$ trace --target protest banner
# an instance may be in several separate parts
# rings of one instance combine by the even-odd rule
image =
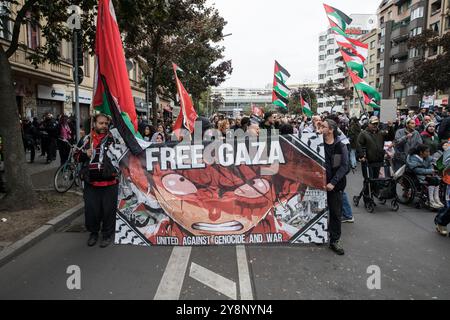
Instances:
[[[324,148],[322,137],[316,134],[302,135],[301,141],[295,136],[251,137],[184,143],[170,142],[160,145],[149,144],[143,153],[136,156],[127,151],[121,156],[120,165],[122,173],[116,227],[116,244],[186,246],[280,243],[324,243],[328,242],[327,227],[327,208],[325,187]]]

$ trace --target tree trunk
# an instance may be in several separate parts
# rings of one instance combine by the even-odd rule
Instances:
[[[36,202],[36,196],[33,190],[31,179],[25,164],[26,161],[19,119],[19,113],[17,108],[13,83],[11,66],[2,45],[0,45],[0,100],[2,103],[2,107],[0,119],[0,134],[2,138],[5,163],[5,173],[7,194],[0,205],[1,209],[18,209],[31,208]]]

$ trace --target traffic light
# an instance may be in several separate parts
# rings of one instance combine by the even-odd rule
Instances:
[[[81,30],[74,30],[74,40],[72,41],[73,57],[73,59],[74,63],[76,58],[79,66],[83,66],[84,62],[83,49],[83,44],[82,46],[83,40],[83,34]],[[75,33],[77,33],[77,40],[75,44],[75,41]]]

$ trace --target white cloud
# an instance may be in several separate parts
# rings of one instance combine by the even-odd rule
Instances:
[[[230,78],[221,86],[263,87],[272,81],[274,60],[278,60],[291,74],[290,83],[296,83],[308,80],[317,81],[318,61],[318,34],[327,29],[328,23],[321,1],[289,0],[212,0],[208,2],[215,6],[228,23],[223,34],[233,33],[222,42],[226,48],[226,59],[232,59],[234,71]],[[381,0],[331,0],[326,3],[341,10],[347,14],[375,14]]]

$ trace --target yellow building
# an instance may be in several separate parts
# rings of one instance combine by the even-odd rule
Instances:
[[[52,65],[47,62],[34,67],[26,57],[40,46],[45,44],[46,39],[42,35],[41,29],[37,26],[28,23],[21,26],[18,49],[10,58],[12,69],[17,104],[21,117],[35,117],[39,119],[46,113],[51,112],[56,116],[62,114],[71,115],[75,114],[75,90],[72,72],[73,68],[72,49],[72,43],[63,40],[60,46],[60,60],[58,64]],[[89,127],[90,107],[92,102],[94,79],[94,58],[85,52],[83,69],[84,79],[80,86],[80,92],[79,97],[80,105],[81,125],[85,128]],[[133,63],[133,68],[129,74],[134,99],[138,114],[145,115],[147,111],[145,89],[141,87],[142,73],[137,63]],[[8,49],[11,38],[10,33],[0,29],[0,42]],[[12,31],[12,21],[6,25],[7,30]]]

